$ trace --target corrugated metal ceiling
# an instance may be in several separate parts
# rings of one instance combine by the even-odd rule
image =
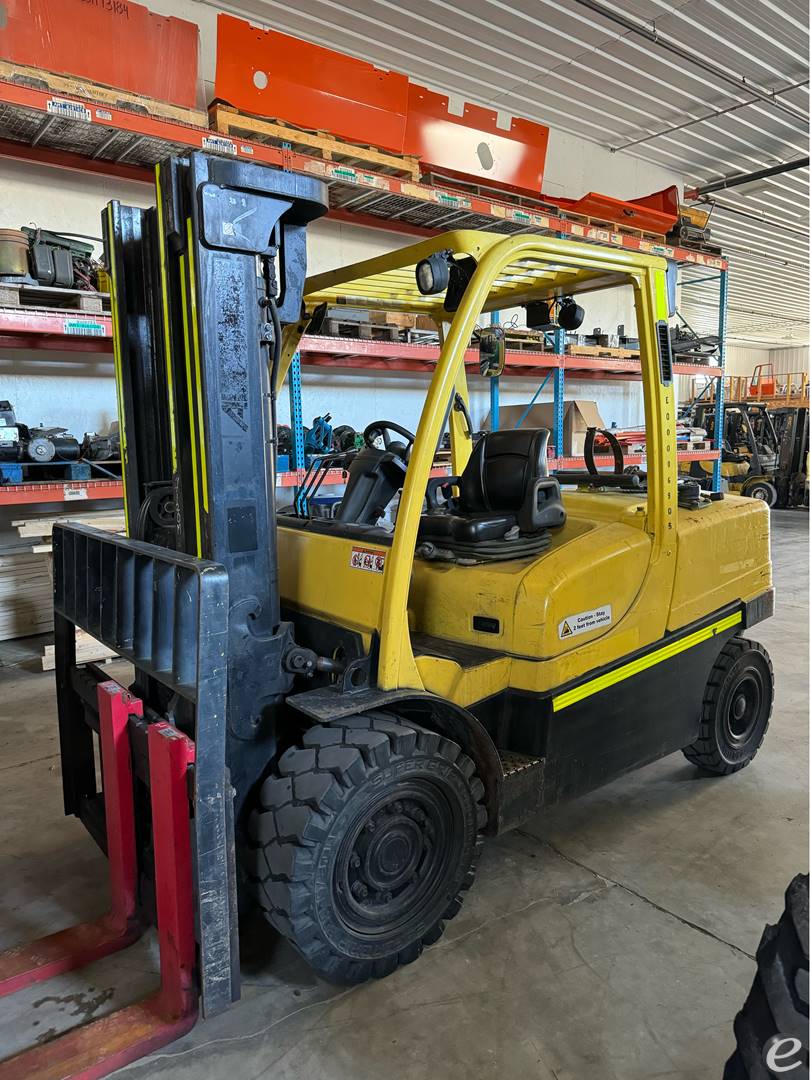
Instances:
[[[496,0],[408,0],[304,0],[304,4],[261,0],[242,0],[232,5],[206,0],[214,6],[413,76],[435,89],[538,121],[661,165],[682,176],[687,187],[806,156],[807,152],[808,70],[808,20],[806,3],[795,0],[688,0],[676,4],[657,0],[626,0],[620,5],[601,0],[532,0],[531,4]],[[714,195],[713,236],[730,258],[729,340],[784,346],[810,342],[808,310],[808,172],[807,168]],[[684,314],[697,329],[715,328],[716,282],[708,282],[685,291]]]

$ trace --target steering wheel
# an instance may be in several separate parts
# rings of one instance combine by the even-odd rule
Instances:
[[[373,448],[377,438],[382,438],[385,449],[394,452],[402,461],[406,463],[415,439],[414,433],[394,422],[386,420],[379,420],[373,422],[366,427],[363,433],[364,442],[367,447]],[[390,438],[391,432],[398,434],[405,440],[404,446],[401,442]]]

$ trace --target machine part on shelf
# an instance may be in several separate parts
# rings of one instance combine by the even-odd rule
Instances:
[[[81,454],[80,443],[65,428],[57,427],[47,428],[31,427],[17,421],[13,405],[8,401],[0,401],[0,462],[8,463],[12,462],[29,463],[39,465],[77,462]]]
[[[143,735],[166,721],[194,744],[191,840],[178,851],[192,874],[198,963],[190,991],[211,1016],[239,997],[237,905],[258,902],[272,923],[322,975],[346,983],[386,975],[417,957],[461,908],[483,834],[497,835],[535,814],[701,739],[707,689],[723,649],[772,611],[767,510],[754,500],[700,501],[699,512],[677,508],[675,397],[669,370],[665,260],[526,233],[452,232],[305,280],[306,226],[326,210],[327,188],[316,179],[229,158],[194,154],[163,161],[156,174],[157,208],[147,211],[111,203],[104,215],[106,260],[111,273],[128,538],[70,524],[53,528],[56,664],[65,810],[81,819],[102,844],[114,826],[101,812],[94,753],[96,670],[76,665],[75,628],[79,626],[135,666],[133,687],[143,711],[125,724],[136,763]],[[615,491],[564,492],[549,471],[547,427],[487,431],[475,442],[454,405],[469,402],[464,363],[472,331],[488,313],[592,290],[595,273],[603,286],[632,291],[639,330],[648,440],[646,491],[635,474],[584,475]],[[395,279],[398,308],[449,323],[415,433],[393,419],[367,425],[361,450],[312,456],[291,513],[276,513],[275,398],[295,362],[310,313],[323,303],[378,309],[389,295]],[[420,293],[412,270],[419,261],[449,249],[455,266],[476,267],[449,320],[446,295]],[[347,471],[345,493],[332,516],[320,516],[318,489],[332,468]],[[142,862],[161,835],[158,817],[142,814],[133,843]],[[453,476],[434,477],[437,447],[449,417]],[[164,536],[138,529],[155,514]]]
[[[0,462],[18,462],[21,455],[21,438],[20,427],[17,422],[13,406],[8,400],[1,400],[0,405]]]
[[[291,456],[293,447],[292,431],[289,425],[279,425],[277,430],[276,442],[278,455],[282,455]]]
[[[29,438],[23,447],[23,456],[33,462],[43,463],[52,461],[63,462],[71,462],[78,461],[80,456],[80,444],[75,437],[67,433],[67,428],[31,428]]]
[[[676,308],[675,314],[678,320],[670,329],[671,346],[673,354],[681,361],[707,362],[717,357],[720,345],[720,338],[716,335],[698,335]]]
[[[28,284],[36,284],[30,273],[28,256],[29,244],[27,235],[21,230],[9,229],[0,229],[0,282],[6,282]]]
[[[333,444],[336,451],[344,452],[361,449],[364,444],[363,434],[357,431],[349,425],[338,425],[333,430]]]
[[[304,446],[306,455],[314,455],[327,453],[333,449],[333,430],[330,424],[331,414],[327,413],[323,416],[315,417],[311,428],[305,428],[305,437]]]
[[[99,462],[120,460],[121,451],[120,442],[120,434],[116,425],[107,434],[85,433],[81,446],[81,458]]]
[[[685,248],[699,251],[709,254],[721,255],[721,249],[716,245],[711,245],[711,230],[709,226],[711,214],[714,208],[714,203],[708,203],[709,210],[695,206],[679,205],[676,225],[666,234],[668,243]]]
[[[97,290],[97,263],[93,256],[93,245],[82,240],[34,227],[24,226],[21,231],[28,237],[30,272],[36,282],[44,286],[93,291]]]

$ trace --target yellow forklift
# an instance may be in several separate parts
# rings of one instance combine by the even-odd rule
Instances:
[[[721,472],[730,490],[761,501],[771,508],[784,509],[804,506],[807,502],[808,412],[807,406],[773,406],[765,402],[741,401],[726,403],[723,410],[723,440]],[[709,439],[714,441],[715,415],[715,402],[695,402],[691,410],[691,420],[694,425],[705,430]],[[687,474],[697,479],[705,489],[711,486],[712,461],[695,461],[689,467]]]
[[[525,233],[453,232],[305,280],[306,224],[326,210],[326,191],[316,179],[195,153],[160,165],[152,211],[110,204],[103,220],[111,275],[128,537],[115,537],[81,525],[54,528],[56,671],[66,813],[78,816],[108,853],[121,850],[107,781],[112,751],[104,753],[104,791],[97,787],[95,733],[130,761],[134,780],[135,917],[173,929],[167,949],[184,940],[183,991],[211,1015],[239,996],[238,915],[256,903],[320,976],[344,984],[387,975],[437,940],[472,884],[481,843],[540,812],[676,750],[710,773],[730,774],[750,763],[764,738],[772,707],[773,675],[766,651],[741,634],[773,613],[768,509],[755,500],[702,494],[676,474],[676,417],[663,258]],[[546,430],[499,430],[471,439],[464,354],[483,314],[543,301],[559,313],[593,290],[630,287],[639,333],[648,460],[646,476],[589,469],[548,475]],[[325,304],[430,314],[441,328],[442,346],[415,433],[387,416],[367,425],[362,448],[316,466],[347,469],[346,489],[334,518],[311,516],[304,498],[285,514],[275,511],[275,401],[302,335],[315,328]],[[165,905],[165,829],[189,813],[191,924]],[[134,664],[134,680],[117,690],[100,668],[75,663],[75,627],[85,629]],[[169,814],[160,809],[167,775],[156,771],[159,740],[187,747],[182,786]],[[449,425],[452,474],[433,476],[435,454]],[[484,335],[486,370],[503,364],[496,335]],[[123,742],[109,735],[110,696],[125,721]],[[175,841],[171,875],[186,856],[183,842]]]

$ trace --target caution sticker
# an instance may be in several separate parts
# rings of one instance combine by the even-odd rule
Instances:
[[[353,547],[350,556],[350,564],[351,568],[382,574],[384,570],[386,553],[378,550],[359,547]]]
[[[575,614],[567,617],[558,624],[558,635],[561,640],[582,634],[601,627],[609,626],[612,622],[612,610],[611,605],[605,605],[595,609]]]

